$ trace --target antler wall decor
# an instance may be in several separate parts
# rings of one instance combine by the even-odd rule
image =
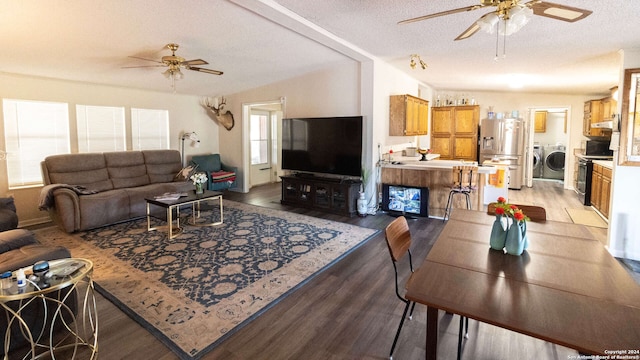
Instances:
[[[226,99],[222,96],[220,102],[218,102],[218,98],[214,98],[213,104],[207,97],[204,102],[204,106],[208,108],[215,116],[217,121],[224,126],[227,130],[231,130],[234,126],[234,121],[233,114],[228,110],[224,113],[222,113],[223,109],[226,104]]]

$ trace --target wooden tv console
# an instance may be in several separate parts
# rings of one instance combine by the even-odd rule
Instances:
[[[298,176],[281,176],[282,182],[282,196],[281,203],[283,204],[310,208],[347,216],[355,216],[357,211],[356,203],[359,196],[359,192],[361,184],[361,180],[348,180],[308,175]]]

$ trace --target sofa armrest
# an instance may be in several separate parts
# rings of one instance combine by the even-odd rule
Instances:
[[[0,272],[10,271],[14,271],[20,268],[31,266],[36,262],[41,260],[48,261],[71,257],[69,250],[61,246],[50,246],[38,244],[32,244],[30,245],[26,245],[18,249],[12,250],[6,253],[0,254]]]
[[[0,200],[0,231],[5,231],[15,229],[18,227],[19,220],[16,211],[14,200],[12,197],[2,197]]]
[[[4,209],[9,210],[15,212],[17,211],[15,206],[14,199],[13,197],[0,197],[0,209]]]
[[[53,191],[54,201],[54,209],[49,209],[49,213],[53,221],[59,225],[66,232],[71,233],[80,229],[80,213],[79,196],[75,191],[65,188],[59,188]]]
[[[33,244],[37,244],[37,242],[33,235],[30,231],[23,229],[16,229],[0,232],[0,254],[13,250],[17,249],[23,246]]]

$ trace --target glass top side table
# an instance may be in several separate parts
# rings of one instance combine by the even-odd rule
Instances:
[[[15,275],[9,281],[3,282],[0,288],[0,305],[5,312],[8,321],[7,332],[4,341],[4,358],[7,359],[12,337],[17,333],[9,330],[16,327],[30,345],[23,359],[37,359],[42,357],[74,359],[78,356],[93,359],[97,357],[98,347],[97,337],[98,329],[98,317],[92,277],[93,269],[93,261],[76,257],[49,261],[49,274],[34,278],[32,266],[24,269],[27,279],[26,286],[18,287]],[[41,330],[32,329],[24,317],[34,305],[43,308],[44,323]],[[89,352],[78,352],[80,347],[87,347]],[[70,307],[72,303],[77,305],[77,310]],[[70,298],[75,296],[78,300]]]

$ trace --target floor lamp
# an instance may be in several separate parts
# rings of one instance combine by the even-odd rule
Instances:
[[[190,132],[188,133],[184,133],[181,137],[182,145],[181,143],[182,149],[181,147],[182,153],[182,162],[183,166],[186,166],[185,142],[187,139],[191,141],[191,146],[196,148],[200,146],[200,141],[196,133],[194,132]]]

